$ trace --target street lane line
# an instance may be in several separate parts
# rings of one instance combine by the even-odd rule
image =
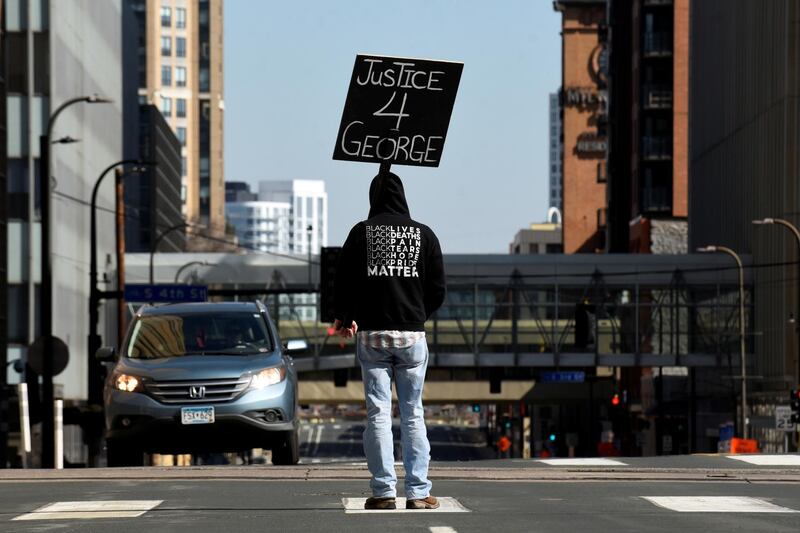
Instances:
[[[728,455],[727,458],[756,465],[765,466],[800,466],[800,455]]]
[[[342,503],[346,514],[391,513],[462,513],[471,511],[459,503],[457,499],[450,497],[438,497],[440,504],[439,509],[405,509],[406,502],[406,498],[399,496],[396,500],[396,510],[367,510],[363,508],[367,498],[343,498]]]
[[[758,498],[746,497],[714,496],[670,496],[666,497],[650,496],[641,496],[646,500],[657,506],[677,512],[736,513],[800,513],[800,511],[780,506]]]
[[[48,504],[33,511],[16,517],[11,520],[86,519],[105,518],[131,518],[140,516],[159,505],[164,500],[108,500],[104,501],[67,501]]]
[[[457,533],[457,531],[451,527],[447,526],[430,526],[429,529],[430,533]]]
[[[555,458],[553,459],[537,459],[536,462],[544,463],[553,466],[629,466],[628,464],[617,460],[604,458]]]

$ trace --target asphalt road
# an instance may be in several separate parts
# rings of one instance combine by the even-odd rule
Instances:
[[[365,422],[355,421],[326,419],[326,421],[314,423],[304,422],[300,429],[300,446],[301,462],[307,464],[342,462],[356,462],[365,460],[362,437],[365,426]],[[496,457],[494,449],[486,446],[486,436],[482,430],[475,428],[430,424],[428,428],[428,437],[431,444],[431,456],[433,461],[470,461],[488,459]],[[395,444],[395,457],[398,462],[402,460],[400,444],[400,428],[396,420],[393,429]]]
[[[695,502],[711,496],[756,498],[788,510],[800,511],[800,471],[793,483],[703,482],[652,482],[518,481],[498,482],[467,479],[434,481],[434,493],[455,498],[470,512],[448,513],[345,514],[341,499],[366,497],[366,480],[250,479],[216,479],[209,477],[194,479],[126,479],[123,469],[114,478],[88,481],[0,481],[0,532],[74,531],[123,533],[144,531],[201,533],[223,531],[321,531],[486,532],[496,528],[506,532],[653,532],[658,531],[705,532],[797,532],[800,528],[800,513],[708,512],[677,512],[651,503],[642,496],[684,496]],[[23,521],[14,519],[53,502],[79,502],[102,500],[154,500],[155,507],[138,517],[68,518]]]

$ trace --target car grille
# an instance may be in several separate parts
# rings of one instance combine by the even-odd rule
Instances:
[[[249,384],[250,376],[238,378],[199,380],[167,381],[148,381],[144,383],[147,393],[160,402],[168,404],[185,403],[213,403],[230,401],[242,394]],[[194,388],[196,393],[202,390],[202,397],[193,397],[191,393]]]

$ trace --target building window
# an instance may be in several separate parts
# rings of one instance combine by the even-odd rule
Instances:
[[[182,156],[181,161],[181,173],[182,177],[187,175],[187,158]]]
[[[171,56],[172,52],[172,42],[171,37],[167,36],[161,36],[161,56]]]
[[[186,27],[186,8],[176,8],[176,28],[182,29]]]
[[[181,87],[186,87],[186,67],[176,67],[176,86]]]
[[[599,162],[596,167],[597,169],[597,182],[600,183],[605,183],[607,180],[606,171],[604,162]]]
[[[170,66],[161,66],[161,86],[171,86],[172,83],[171,76],[172,71]]]
[[[160,10],[161,22],[161,27],[171,27],[171,7],[162,6]]]
[[[550,243],[546,245],[546,253],[549,254],[558,254],[563,253],[563,248],[562,244]]]
[[[183,37],[176,37],[176,57],[186,57],[186,39]]]
[[[184,127],[177,127],[176,130],[176,135],[182,147],[186,145],[186,128]]]
[[[182,118],[186,118],[186,99],[182,98],[176,98],[176,117]]]
[[[162,114],[166,117],[171,117],[172,113],[172,99],[168,97],[161,97],[161,110]]]
[[[199,72],[199,87],[200,91],[204,92],[208,92],[210,87],[210,82],[209,71],[205,68],[201,68]]]

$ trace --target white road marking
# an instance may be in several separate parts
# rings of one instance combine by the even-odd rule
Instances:
[[[457,531],[451,527],[447,526],[430,526],[429,529],[430,533],[457,533]]]
[[[554,466],[628,466],[627,463],[612,459],[602,458],[556,458],[552,459],[538,459],[535,461]]]
[[[800,511],[776,505],[761,499],[749,497],[711,496],[686,496],[650,497],[642,496],[642,498],[660,507],[679,512],[705,512],[728,513],[800,513]]]
[[[727,458],[756,465],[767,466],[800,466],[800,455],[728,455]]]
[[[334,426],[333,424],[333,429],[337,430],[341,429],[342,426],[339,424],[335,424]]]
[[[396,500],[396,510],[367,510],[363,508],[367,498],[343,498],[342,503],[346,514],[389,513],[460,513],[471,512],[467,508],[460,504],[455,498],[449,497],[439,497],[440,507],[436,509],[405,509],[406,502],[406,498],[398,497]]]
[[[105,501],[67,501],[48,504],[33,511],[16,517],[11,520],[84,519],[107,518],[131,518],[140,516],[159,505],[164,500],[109,500]]]

